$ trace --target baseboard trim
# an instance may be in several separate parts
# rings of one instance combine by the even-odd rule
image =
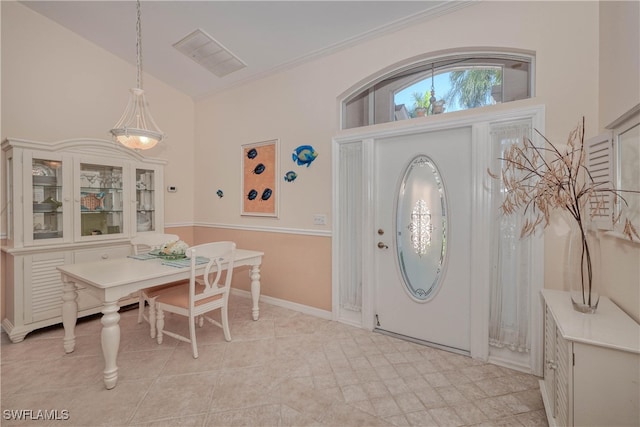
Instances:
[[[292,310],[327,320],[332,320],[332,312],[301,304],[268,296],[264,295],[260,295],[260,301],[265,303]],[[232,288],[231,290],[231,294],[247,298],[251,298],[251,293],[248,291]]]

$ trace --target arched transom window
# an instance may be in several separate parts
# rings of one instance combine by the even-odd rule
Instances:
[[[428,58],[403,66],[360,87],[352,94],[346,97],[342,106],[342,128],[345,129],[445,113],[524,99],[532,97],[533,55],[487,52],[462,53]]]

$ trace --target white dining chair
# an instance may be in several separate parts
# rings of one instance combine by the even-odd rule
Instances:
[[[161,293],[178,285],[184,285],[188,283],[188,280],[183,280],[140,290],[139,301],[138,324],[145,320],[150,324],[150,338],[156,338],[156,319],[155,300]],[[131,241],[132,249],[134,255],[144,254],[161,247],[166,243],[179,240],[179,236],[172,234],[155,233],[151,234],[146,234],[134,237]],[[145,311],[145,305],[149,306],[147,315]]]
[[[233,270],[236,247],[235,242],[223,241],[194,246],[186,251],[191,260],[191,272],[188,286],[179,286],[158,296],[156,300],[157,320],[157,344],[162,344],[164,334],[185,342],[191,343],[193,357],[198,359],[198,354],[195,329],[197,321],[199,327],[203,326],[205,320],[221,328],[226,341],[231,341],[228,319],[228,302]],[[189,337],[165,329],[165,311],[187,317],[189,325]],[[197,261],[201,256],[208,259],[203,275],[196,277],[196,271],[203,266],[197,267]],[[221,309],[221,321],[219,322],[206,315],[217,309]]]

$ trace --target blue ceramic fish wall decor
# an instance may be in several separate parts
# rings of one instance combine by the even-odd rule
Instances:
[[[285,174],[284,179],[287,182],[292,182],[297,178],[297,174],[293,171],[289,171]]]
[[[247,152],[247,157],[250,159],[254,159],[258,154],[257,150],[254,147]]]
[[[301,145],[295,149],[292,155],[293,161],[296,162],[299,166],[306,165],[308,168],[312,162],[317,158],[318,152],[314,150],[313,146],[307,145]]]
[[[260,174],[264,172],[266,168],[264,164],[260,163],[254,168],[253,173],[258,174]]]
[[[222,190],[220,189],[218,189],[216,193],[219,198],[222,198],[224,195]]]

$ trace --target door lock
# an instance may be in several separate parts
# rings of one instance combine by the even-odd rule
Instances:
[[[377,248],[383,249],[387,249],[388,247],[387,245],[382,242],[378,242],[377,246],[379,247]]]

